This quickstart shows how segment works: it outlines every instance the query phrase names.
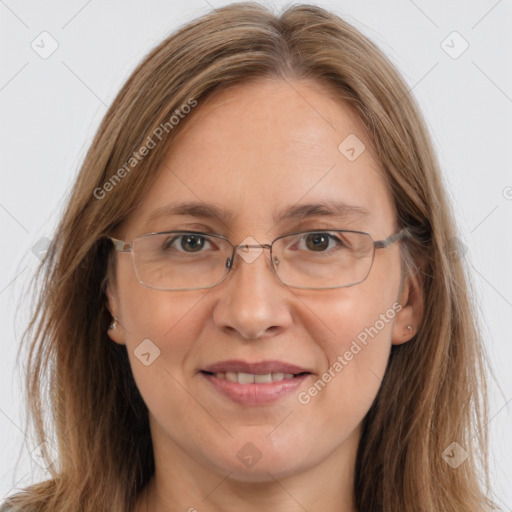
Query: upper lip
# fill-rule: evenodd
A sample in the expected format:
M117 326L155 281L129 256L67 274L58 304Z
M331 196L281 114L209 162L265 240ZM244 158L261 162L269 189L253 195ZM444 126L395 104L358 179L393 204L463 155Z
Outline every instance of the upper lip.
M232 372L241 373L247 373L256 375L260 374L279 373L291 373L296 375L303 373L311 373L310 371L293 364L277 360L268 360L260 362L248 362L241 360L236 360L232 359L218 362L207 366L201 369L202 371L212 373Z

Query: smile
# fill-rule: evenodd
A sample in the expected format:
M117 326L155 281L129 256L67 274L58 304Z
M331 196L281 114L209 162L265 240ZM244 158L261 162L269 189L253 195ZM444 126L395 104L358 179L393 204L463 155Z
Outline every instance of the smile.
M295 391L312 374L308 373L303 373L295 375L290 373L253 374L232 372L218 373L213 374L202 370L201 374L212 387L223 396L237 403L248 406L252 406L270 404L279 400Z
M294 378L297 376L291 373L281 373L253 374L241 372L219 372L214 374L216 378L227 380L231 382L237 382L241 384L268 383L277 382Z

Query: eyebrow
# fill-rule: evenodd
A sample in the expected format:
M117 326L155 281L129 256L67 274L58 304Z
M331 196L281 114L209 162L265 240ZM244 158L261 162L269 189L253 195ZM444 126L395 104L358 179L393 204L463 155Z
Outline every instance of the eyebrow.
M369 217L370 211L360 206L351 205L338 201L325 201L321 203L310 203L290 206L274 215L273 219L276 224L284 220L297 219L303 219L316 216L323 216L343 218L360 217ZM146 224L163 217L182 216L188 215L200 218L209 219L216 218L229 223L234 217L234 213L213 204L195 201L187 201L170 204L156 209L149 216Z

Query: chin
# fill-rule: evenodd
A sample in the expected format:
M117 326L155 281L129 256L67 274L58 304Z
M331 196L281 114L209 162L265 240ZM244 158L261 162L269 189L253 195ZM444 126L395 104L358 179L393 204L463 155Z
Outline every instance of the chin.
M301 466L286 464L278 465L260 460L253 468L242 468L238 465L229 469L227 468L230 479L241 482L260 483L274 482L276 479L280 480L290 477L307 469L308 465Z
M270 446L267 439L266 445L262 447L262 443L248 441L244 443L237 443L234 450L224 450L218 459L210 461L224 473L228 474L230 479L242 482L267 482L272 481L276 478L284 478L306 470L321 461L310 460L306 451L295 447L287 446L280 449L274 446ZM231 452L233 457L225 458Z

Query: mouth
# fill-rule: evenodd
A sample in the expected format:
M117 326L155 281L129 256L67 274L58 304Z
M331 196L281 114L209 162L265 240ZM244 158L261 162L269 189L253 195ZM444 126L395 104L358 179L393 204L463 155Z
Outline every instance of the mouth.
M213 376L218 379L240 384L244 385L253 384L266 384L275 382L279 382L296 378L310 374L310 372L303 372L294 374L290 373L276 372L260 374L255 374L243 372L209 372L201 370L202 374Z
M281 375L294 376L306 373L311 373L310 369L286 362L277 360L267 360L259 362L251 362L235 359L221 361L199 369L203 372L213 374L224 374L233 377L233 374L241 375L258 376L269 375L278 377L282 379Z
M313 374L310 370L288 363L274 360L252 363L239 360L230 360L213 364L198 371L214 390L230 400L246 406L261 406L274 403L298 389Z

